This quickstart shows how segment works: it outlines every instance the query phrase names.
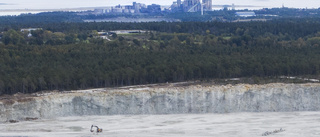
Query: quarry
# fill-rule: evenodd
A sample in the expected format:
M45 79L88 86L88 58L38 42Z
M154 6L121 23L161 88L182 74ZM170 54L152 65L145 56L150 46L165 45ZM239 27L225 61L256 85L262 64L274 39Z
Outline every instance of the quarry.
M72 116L101 115L141 115L150 114L154 115L165 114L194 114L217 113L254 112L282 112L305 111L320 111L320 83L300 84L288 84L278 83L259 85L242 84L232 85L207 85L184 83L173 83L175 84L151 85L147 85L113 88L108 88L84 90L67 91L61 92L40 92L28 95L18 94L11 96L2 96L0 102L0 122L17 121L21 121L33 119L50 118Z
M170 137L185 136L189 137L208 136L224 136L228 137L239 136L268 136L295 137L306 136L315 137L320 135L319 121L320 111L320 83L315 83L293 84L275 83L258 85L252 84L229 84L225 85L209 84L202 84L190 82L185 82L181 83L172 83L96 89L65 91L45 91L32 94L20 94L1 96L0 103L0 136L76 136L106 136L121 137L126 136L135 137L159 137L166 136ZM97 125L101 128L103 128L103 132L97 133L91 131L93 125Z

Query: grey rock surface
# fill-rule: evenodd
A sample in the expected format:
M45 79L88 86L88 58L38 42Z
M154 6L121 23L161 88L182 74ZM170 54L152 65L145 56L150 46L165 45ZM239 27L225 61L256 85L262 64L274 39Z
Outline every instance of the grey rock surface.
M113 89L99 89L72 91L59 93L55 92L42 94L38 93L31 97L26 97L22 99L13 99L9 101L0 100L0 122L5 122L11 120L24 120L27 118L50 118L68 116L97 115L155 114L174 114L197 113L220 113L243 112L280 112L303 111L320 111L320 84L316 83L312 84L285 84L275 83L277 84L255 85L242 84L236 85L220 85L204 86L200 85L178 86L171 85L158 87L146 86L142 88L138 86Z

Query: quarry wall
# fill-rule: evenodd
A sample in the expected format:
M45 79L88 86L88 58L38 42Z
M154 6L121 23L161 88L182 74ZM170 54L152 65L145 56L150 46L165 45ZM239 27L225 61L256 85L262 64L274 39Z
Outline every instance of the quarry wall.
M157 86L132 87L84 90L63 92L41 93L34 94L33 96L10 99L4 99L0 100L0 122L6 122L10 120L24 120L30 118L51 118L65 116L100 115L159 114L211 113L253 112L279 112L302 111L320 111L320 84L315 83L311 84L285 84L275 83L277 84L255 85L242 84L236 85L199 85L177 86L172 85L155 87Z

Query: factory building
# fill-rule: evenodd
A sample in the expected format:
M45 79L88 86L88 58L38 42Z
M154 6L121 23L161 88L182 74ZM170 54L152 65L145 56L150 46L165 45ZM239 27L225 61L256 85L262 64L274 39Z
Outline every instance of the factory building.
M183 8L181 9L185 12L197 12L203 10L200 8L204 8L202 9L206 11L211 11L212 9L212 0L202 0L202 3L201 0L185 0L182 2L181 0L177 0L172 6L173 7L177 7L179 9Z
M182 3L181 4L181 0L177 0L177 4L179 8L180 7Z
M203 6L204 10L211 11L212 9L212 0L202 0L203 2Z
M212 0L187 0L181 1L183 0L177 0L167 9L162 9L164 8L160 5L154 4L150 5L146 5L142 3L133 2L132 5L116 5L115 7L111 7L106 9L96 9L92 12L95 14L99 14L118 13L116 14L123 13L129 14L150 13L160 13L164 11L165 12L197 12L201 11L203 16L203 11L211 11L212 9Z
M243 17L251 17L256 16L255 12L236 12L236 16Z
M201 6L199 5L200 1L201 0L185 0L183 3L183 10L186 12L196 12L201 10Z

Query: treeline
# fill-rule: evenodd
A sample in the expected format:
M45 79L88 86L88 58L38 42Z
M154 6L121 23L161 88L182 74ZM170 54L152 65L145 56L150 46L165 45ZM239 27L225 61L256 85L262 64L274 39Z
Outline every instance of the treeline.
M11 29L18 31L22 28L43 28L43 30L47 30L52 32L75 33L75 34L82 33L88 33L94 30L100 31L103 30L107 31L114 30L131 30L133 29L172 33L189 33L202 35L207 34L207 30L209 30L211 35L212 34L217 36L224 35L226 36L237 35L237 30L242 29L242 35L244 32L252 37L258 37L267 33L275 35L286 35L287 39L295 39L319 32L320 28L319 24L320 22L319 18L285 18L281 19L277 19L265 22L161 22L139 23L128 23L106 22L93 22L89 23L77 22L67 22L51 23L53 22L45 23L26 23L20 22L16 24L15 23L4 25L0 25L0 31L7 31Z
M289 20L284 24L278 23L282 21L239 23L200 23L196 22L174 23L156 23L69 23L63 23L49 28L43 27L48 24L42 24L43 31L60 32L66 36L62 40L66 40L68 35L75 35L78 40L80 34L90 34L94 30L103 30L108 27L153 30L145 34L149 38L143 39L135 35L114 37L112 41L102 40L95 41L86 39L59 44L51 44L43 41L57 40L53 34L45 37L42 33L33 33L32 39L38 39L40 43L30 43L23 33L17 30L9 30L4 32L0 49L0 94L29 93L44 90L64 90L119 86L192 80L201 80L217 78L250 77L256 76L260 77L289 75L311 75L318 76L320 72L320 38L319 23L315 20L305 18L305 21ZM180 31L170 31L170 26L176 26ZM7 36L11 38L9 42L4 41ZM70 24L74 30L69 30ZM190 29L195 31L189 33ZM64 28L66 30L58 30Z
M79 17L76 12L42 12L44 13L32 14L22 14L18 16L0 16L0 23L1 27L13 26L14 27L20 27L26 25L32 25L32 24L36 25L40 25L46 23L52 23L71 22L83 22L80 15Z
M227 10L205 11L203 16L200 12L175 12L173 13L169 12L141 14L126 14L122 13L106 14L94 14L94 12L47 12L35 14L23 14L19 16L0 16L0 27L6 27L11 26L15 27L23 25L25 26L32 25L38 25L51 23L72 22L84 22L84 20L91 20L113 18L121 17L128 18L155 18L159 17L164 18L181 20L183 22L204 22L213 21L226 22L230 22L234 21L238 19L270 19L293 18L299 19L308 17L311 18L315 18L319 19L320 9L305 9L283 8L271 8L273 9L254 10L257 16L251 17L242 17L236 16L236 12L248 12L248 10Z
M297 19L293 18L288 18L286 19L281 19L264 22L238 22L234 23L212 22L161 22L139 23L124 23L108 22L110 23L102 22L98 23L94 22L90 23L42 23L30 25L20 25L13 22L10 26L4 27L0 25L0 30L4 31L0 36L2 36L1 41L5 44L13 43L14 44L44 45L56 45L80 43L101 43L101 40L91 39L92 37L97 36L97 31L124 30L145 30L153 36L154 36L154 32L175 33L184 33L203 36L206 35L213 35L218 37L231 38L239 46L243 37L245 41L262 37L269 37L273 38L277 41L293 41L299 39L303 42L312 40L315 41L320 34L320 21L316 18L301 18ZM41 28L41 30L31 31L32 37L28 37L29 32L19 32L23 28Z

